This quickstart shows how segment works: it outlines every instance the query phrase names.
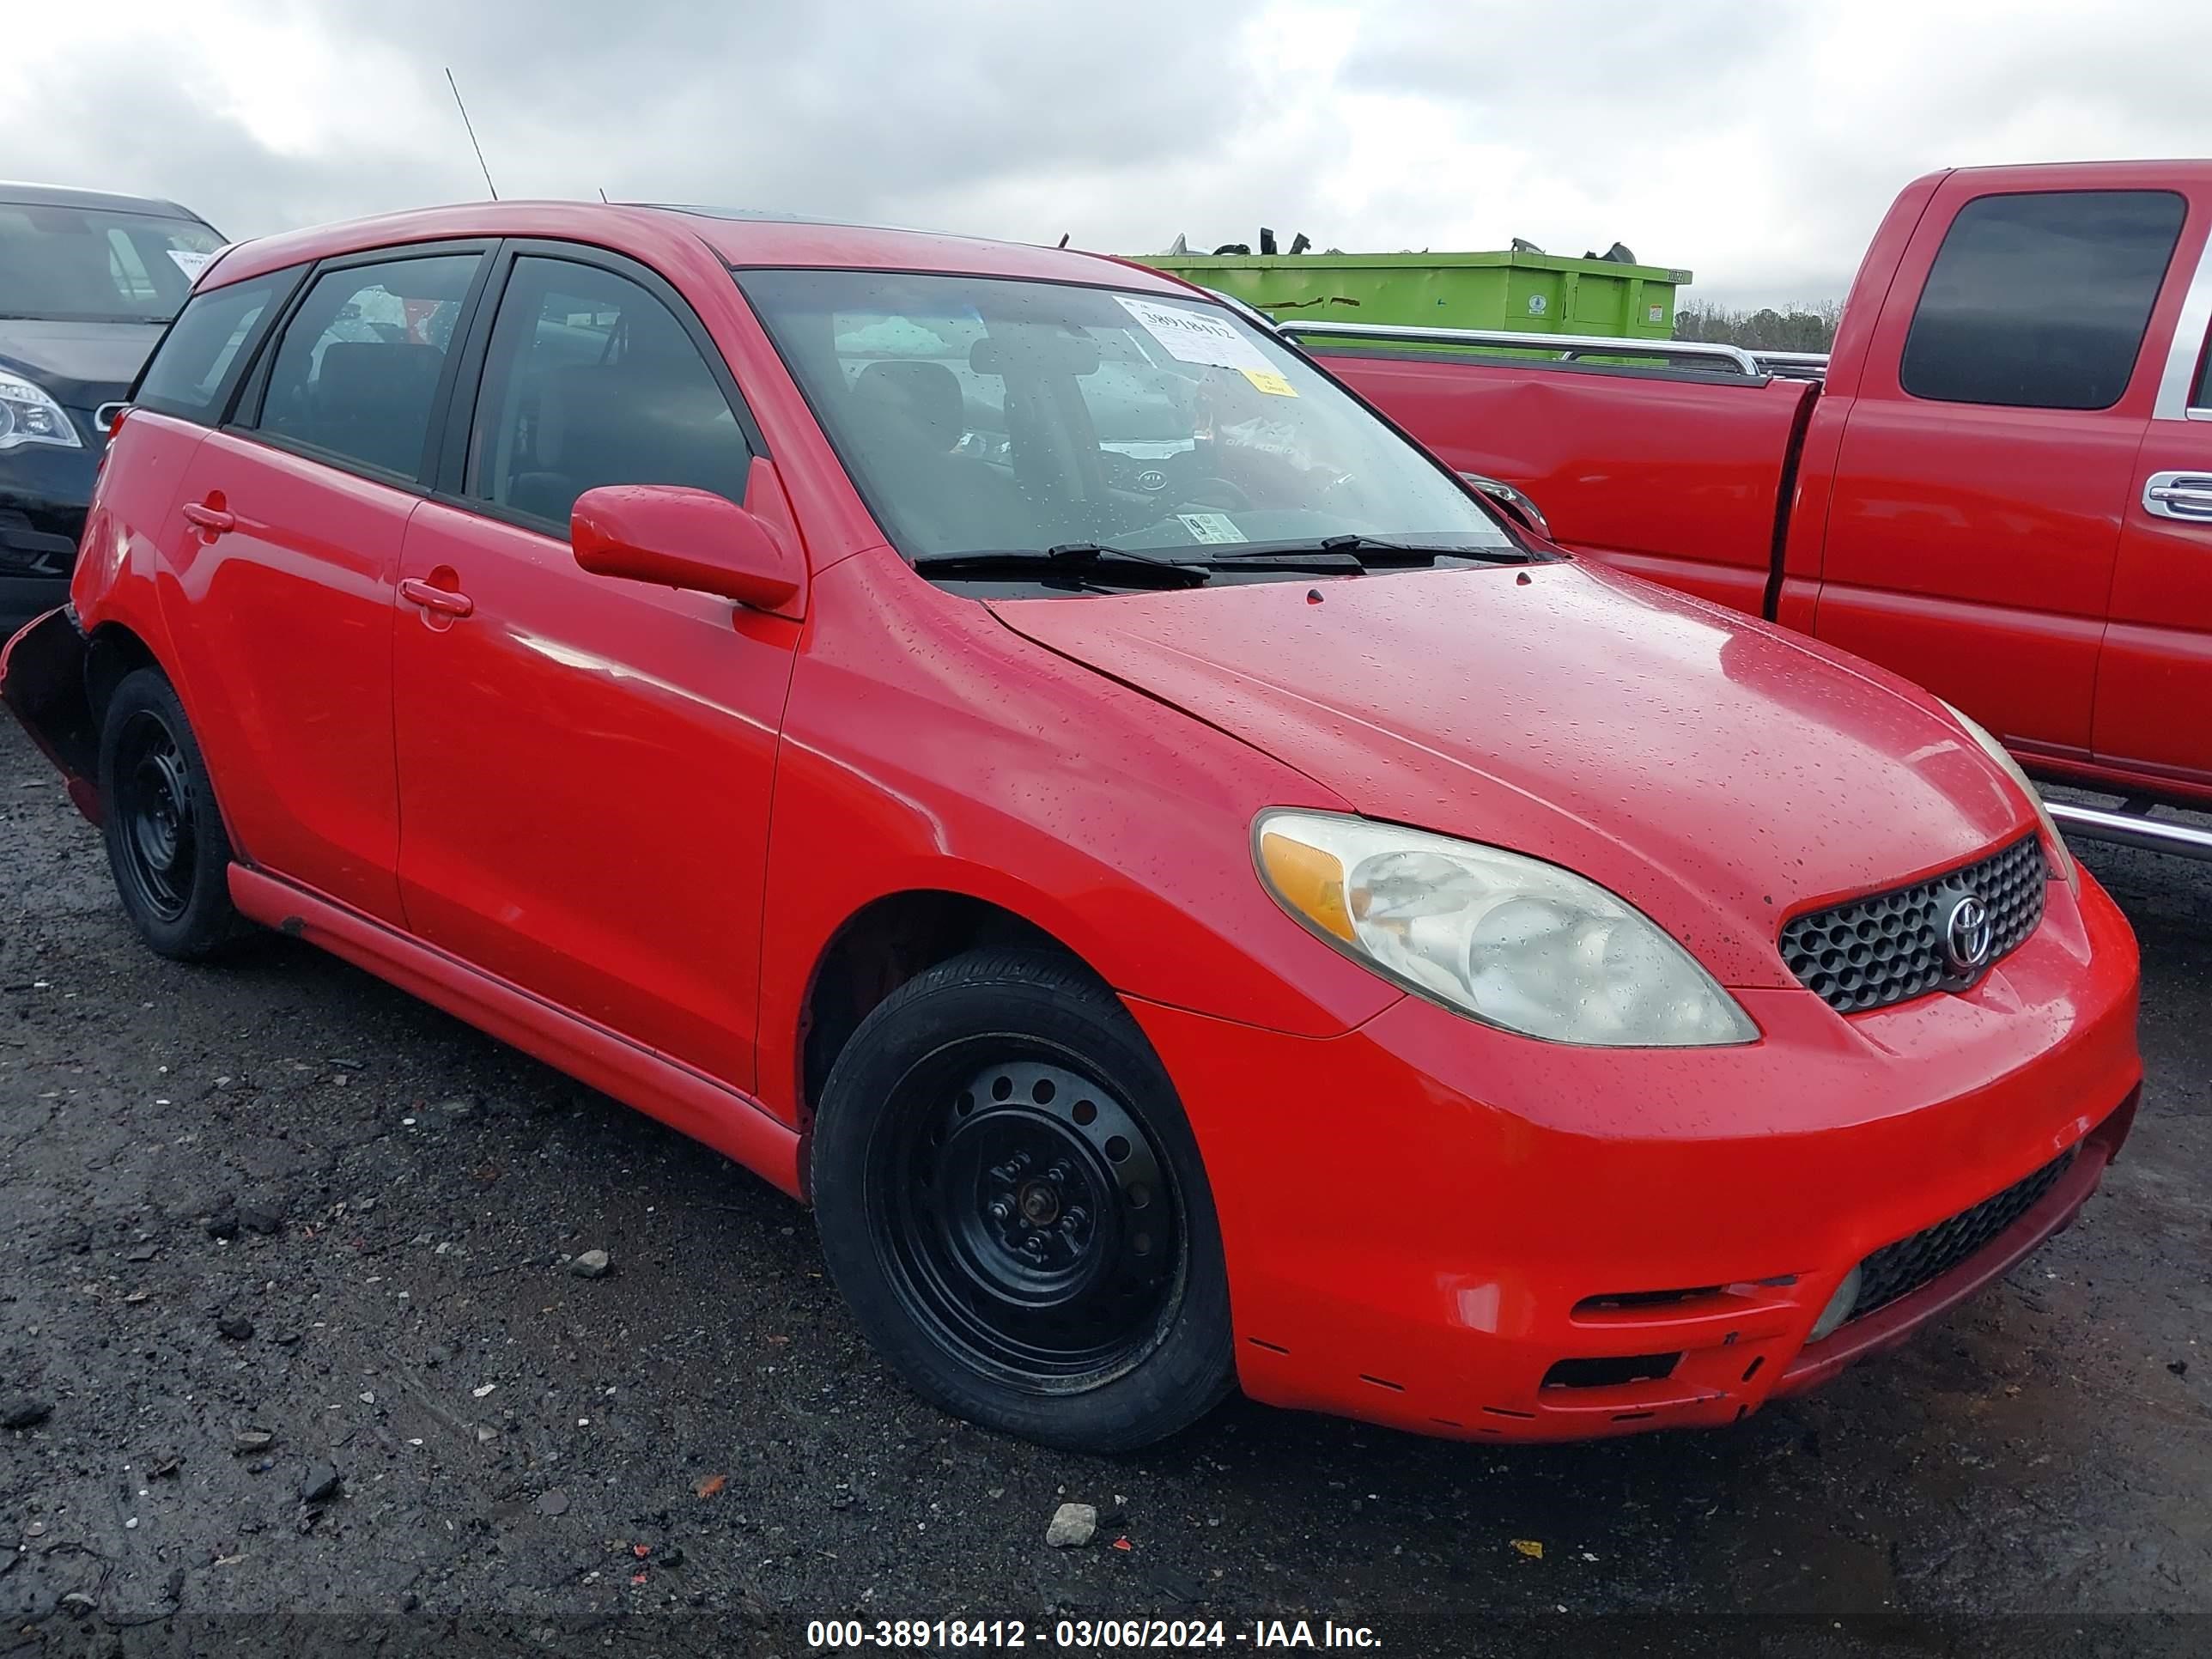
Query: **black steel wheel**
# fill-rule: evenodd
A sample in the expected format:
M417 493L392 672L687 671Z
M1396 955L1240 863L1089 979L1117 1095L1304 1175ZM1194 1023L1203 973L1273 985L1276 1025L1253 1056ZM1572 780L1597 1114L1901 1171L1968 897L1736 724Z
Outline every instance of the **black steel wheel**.
M1167 1079L1116 1000L1077 964L1042 952L975 951L913 980L869 1015L836 1060L817 1115L811 1149L813 1194L830 1267L873 1343L917 1390L961 1415L1050 1443L1107 1451L1144 1444L1182 1427L1218 1400L1231 1379L1225 1276L1205 1170Z
M159 670L149 667L126 675L110 696L103 721L99 762L103 828L111 867L124 908L147 944L161 955L188 960L204 959L235 940L247 927L231 904L228 884L231 853L204 763L175 691Z
M1142 1125L1110 1091L1045 1049L1018 1057L1018 1046L996 1035L947 1045L910 1072L872 1142L869 1181L876 1243L908 1309L946 1344L1017 1386L1049 1393L1112 1376L1140 1358L1171 1316L1182 1289L1183 1232L1173 1179Z
M143 909L161 921L173 923L185 914L191 895L197 852L194 801L182 749L176 733L156 710L141 708L125 719L118 734L114 795L108 808L115 816L124 854L116 873Z

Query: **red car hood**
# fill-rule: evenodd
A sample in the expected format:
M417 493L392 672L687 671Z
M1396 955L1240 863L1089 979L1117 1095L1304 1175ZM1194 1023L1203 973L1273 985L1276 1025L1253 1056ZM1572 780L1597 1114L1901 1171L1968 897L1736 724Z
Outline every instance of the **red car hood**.
M1881 672L1759 622L1612 572L1564 562L1255 584L1121 597L994 601L1000 619L1036 642L1190 714L1294 767L1363 814L1513 848L1569 866L1613 890L1666 926L1727 984L1791 986L1775 942L1783 919L1820 901L1890 887L1966 860L2034 826L2031 808L1980 749Z

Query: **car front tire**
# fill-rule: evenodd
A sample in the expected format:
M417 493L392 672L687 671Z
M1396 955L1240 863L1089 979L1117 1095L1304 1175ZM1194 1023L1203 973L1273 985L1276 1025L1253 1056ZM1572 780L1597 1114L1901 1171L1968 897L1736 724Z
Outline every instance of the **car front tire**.
M812 1194L830 1270L875 1349L916 1392L956 1415L1048 1445L1097 1453L1131 1450L1184 1429L1221 1400L1234 1381L1228 1286L1212 1202L1195 1140L1164 1069L1113 993L1074 962L1043 951L993 948L973 951L917 975L869 1013L838 1057L824 1088L811 1145Z

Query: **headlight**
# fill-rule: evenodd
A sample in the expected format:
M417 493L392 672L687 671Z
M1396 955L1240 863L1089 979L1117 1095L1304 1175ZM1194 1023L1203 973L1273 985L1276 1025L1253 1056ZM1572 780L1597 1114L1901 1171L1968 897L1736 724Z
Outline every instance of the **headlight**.
M2069 848L2037 789L2008 751L1991 733L1947 701L1937 699L1960 725L2020 787L2037 814L2045 839L2047 857L2053 869L2078 896L2080 887L2079 870Z
M82 447L74 426L62 409L45 390L31 381L12 374L0 374L0 453L26 445L44 444L69 448Z
M1690 954L1648 918L1598 885L1552 864L1494 848L1353 817L1285 811L1263 813L1255 828L1255 860L1273 897L1328 943L1407 988L1492 1025L1552 1042L1601 1047L1691 1047L1749 1043L1759 1035L1751 1019Z

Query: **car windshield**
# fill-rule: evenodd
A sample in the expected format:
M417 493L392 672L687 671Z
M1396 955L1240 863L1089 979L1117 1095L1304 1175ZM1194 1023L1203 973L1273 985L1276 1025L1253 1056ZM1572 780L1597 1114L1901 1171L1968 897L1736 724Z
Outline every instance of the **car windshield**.
M179 310L198 273L222 244L210 228L191 220L129 211L0 201L0 316L47 320L166 323Z
M1297 356L1224 306L1197 298L1040 282L849 270L752 269L736 275L877 518L902 552L928 566L963 555L1079 549L1222 565L1345 538L1409 549L1492 552L1516 546L1458 483Z

